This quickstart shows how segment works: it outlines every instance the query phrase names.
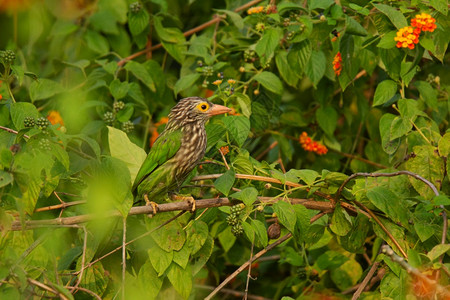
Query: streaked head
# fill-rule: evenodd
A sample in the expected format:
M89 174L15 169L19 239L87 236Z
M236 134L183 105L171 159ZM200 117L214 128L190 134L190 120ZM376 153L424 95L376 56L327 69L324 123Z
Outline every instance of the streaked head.
M175 125L182 126L186 124L194 122L205 123L212 116L226 113L231 111L231 109L222 105L214 104L204 98L198 97L189 97L180 100L177 105L173 107L169 115L168 126L173 126Z

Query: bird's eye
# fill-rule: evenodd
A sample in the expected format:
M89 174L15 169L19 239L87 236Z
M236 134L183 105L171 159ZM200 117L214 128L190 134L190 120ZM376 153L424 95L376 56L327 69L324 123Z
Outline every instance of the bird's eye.
M208 110L209 108L209 107L208 103L204 102L202 103L200 103L197 107L200 111L204 112Z

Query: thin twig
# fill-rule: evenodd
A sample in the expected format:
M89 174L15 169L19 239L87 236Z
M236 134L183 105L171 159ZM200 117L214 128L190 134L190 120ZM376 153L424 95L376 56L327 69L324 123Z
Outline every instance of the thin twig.
M54 205L38 208L34 211L36 212L48 211L52 210L59 209L64 209L68 207L88 203L85 201L74 201L70 202L66 202L56 205Z
M66 296L60 293L56 290L43 283L31 278L27 278L27 281L31 284L36 286L46 291L54 294L62 299L66 300L70 300Z
M83 292L87 293L95 298L99 300L101 300L101 297L99 295L88 289L80 287L77 287L76 289ZM70 290L75 288L70 286L69 287L65 287Z
M246 282L246 286L243 299L246 300L248 299L248 291L250 279L252 279L251 274L252 264L249 264L249 265ZM253 258L254 244L255 239L254 238L251 244L250 255L250 260L251 262ZM256 209L254 213L254 217L256 220Z
M358 287L358 288L352 297L352 300L358 300L361 294L365 289L367 285L373 276L378 267L380 263L381 262L374 262L371 267L364 279Z
M278 141L275 141L261 153L255 158L258 162L259 161L271 150L278 144Z
M82 253L81 268L78 277L78 279L76 283L73 287L72 294L78 290L78 287L80 284L81 283L84 271L85 262L87 246L88 234L88 232L85 226L81 226L84 231L83 251ZM65 287L68 288L68 286Z

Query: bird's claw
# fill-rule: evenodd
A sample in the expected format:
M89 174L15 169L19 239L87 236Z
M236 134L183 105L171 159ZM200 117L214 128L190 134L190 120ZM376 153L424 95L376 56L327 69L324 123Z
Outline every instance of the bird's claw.
M152 216L155 216L158 210L158 204L152 201L150 201L147 194L144 194L144 198L146 205L147 206L151 206L152 208Z
M173 194L171 194L170 197L170 199L176 201L176 200L180 201L184 201L188 202L189 206L191 207L190 211L191 213L195 212L196 208L196 206L195 199L191 196L184 196Z

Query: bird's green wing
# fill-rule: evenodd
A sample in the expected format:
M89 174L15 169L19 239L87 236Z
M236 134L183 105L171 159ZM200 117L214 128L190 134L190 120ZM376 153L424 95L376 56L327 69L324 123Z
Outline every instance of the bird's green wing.
M160 135L151 148L149 153L141 167L136 177L132 190L135 190L139 184L159 166L163 164L167 161L174 156L179 149L181 145L182 134L181 129L170 132L164 132Z

